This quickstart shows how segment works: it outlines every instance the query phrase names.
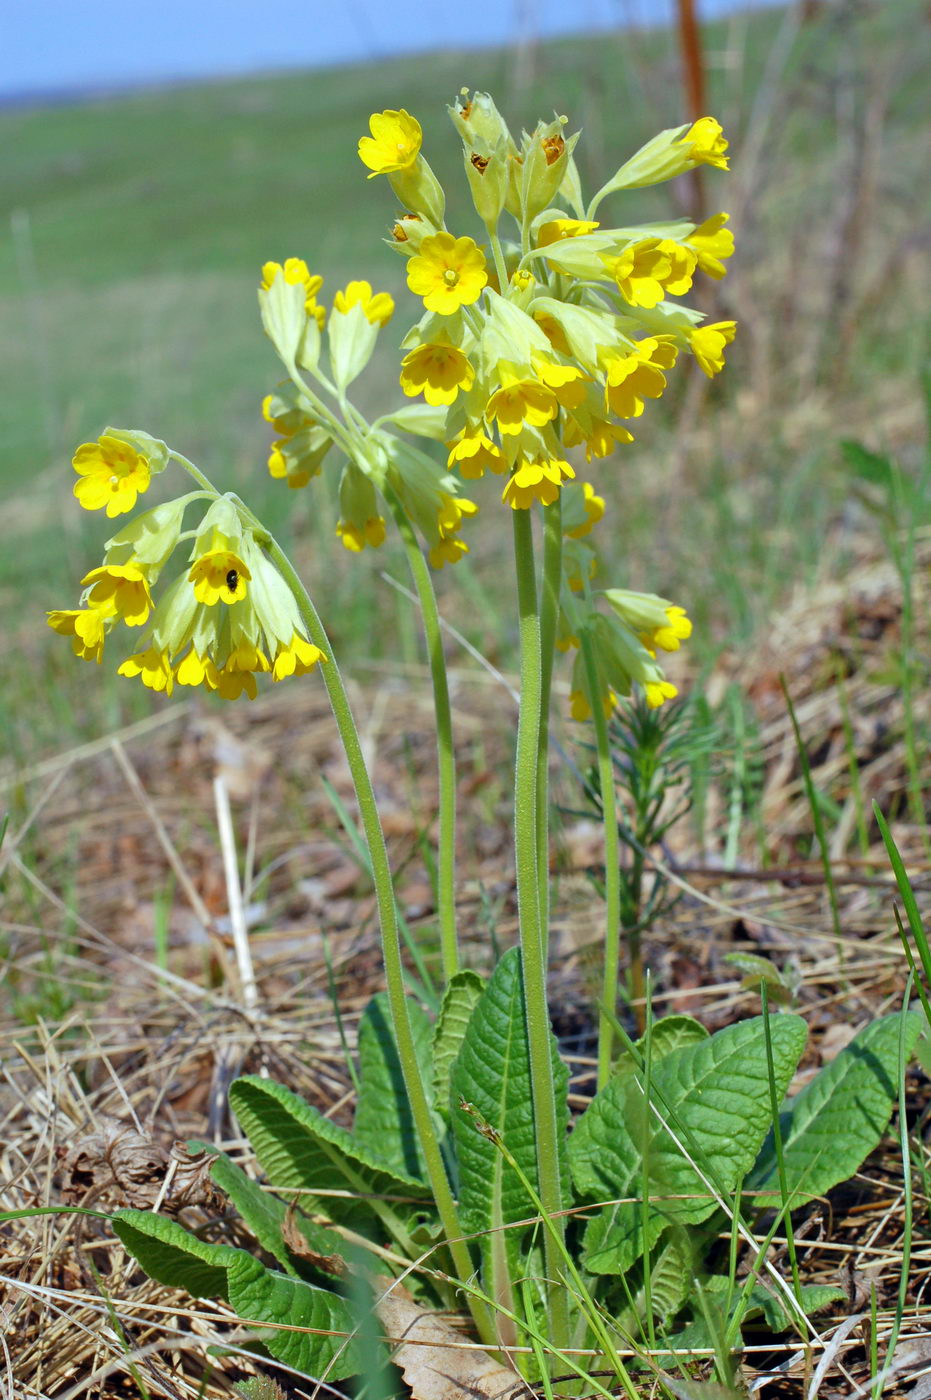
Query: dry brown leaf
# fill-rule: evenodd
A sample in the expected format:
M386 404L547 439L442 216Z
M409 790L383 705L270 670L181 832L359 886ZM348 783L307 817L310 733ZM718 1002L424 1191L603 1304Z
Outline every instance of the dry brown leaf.
M289 1207L282 1224L282 1239L287 1248L294 1256L307 1261L322 1272L335 1277L344 1276L348 1269L345 1261L339 1254L323 1254L312 1249L297 1225L294 1216L294 1207Z
M183 1142L176 1142L169 1151L162 1144L115 1116L100 1114L95 1129L81 1134L67 1150L60 1149L61 1195L66 1202L83 1204L104 1198L118 1206L151 1209L161 1198L161 1208L171 1212L193 1205L215 1205L220 1198L208 1174L215 1156L202 1151L191 1153ZM163 1189L170 1172L168 1187Z
M516 1372L499 1364L481 1349L462 1346L463 1336L439 1314L420 1307L401 1286L384 1279L383 1284L392 1290L376 1304L376 1312L386 1336L393 1340L404 1338L393 1352L392 1360L401 1370L414 1400L460 1400L464 1396L476 1400L515 1400L519 1397L532 1397L532 1391Z

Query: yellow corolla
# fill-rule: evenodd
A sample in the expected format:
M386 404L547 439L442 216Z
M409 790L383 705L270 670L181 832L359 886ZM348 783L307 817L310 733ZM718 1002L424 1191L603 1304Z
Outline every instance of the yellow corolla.
M371 172L368 179L380 174L408 169L415 161L422 145L422 130L418 121L404 109L390 110L372 114L369 120L371 135L362 137L358 144L358 156Z
M197 601L207 606L214 606L219 600L231 605L242 600L247 596L247 581L251 580L251 573L241 558L229 549L219 548L208 551L199 557L192 566L188 578L194 585L194 591Z
M733 341L736 331L736 321L725 321L696 327L689 332L689 341L692 352L699 366L708 377L713 377L725 367L725 346Z
M420 346L408 353L402 361L400 383L403 391L409 398L423 393L427 404L434 406L452 405L461 390L468 392L474 382L475 372L466 355L453 345L433 343Z
M130 563L123 565L104 565L89 572L81 581L84 586L92 585L88 600L91 607L106 615L118 615L129 626L140 626L146 622L153 605L148 583L139 567Z
M485 257L473 240L466 236L457 238L445 231L423 239L418 254L409 260L407 280L410 290L423 298L426 309L442 315L451 315L461 306L475 303L488 281Z
M333 302L334 311L346 314L354 305L360 305L369 323L384 326L392 316L395 306L393 298L386 292L374 293L371 284L365 280L349 281L345 289L336 292Z
M59 634L71 637L73 649L76 655L83 659L101 663L106 632L106 620L103 614L92 608L72 610L54 610L47 613L48 625Z
M723 170L728 170L728 159L726 155L729 143L724 137L721 125L712 117L704 117L697 120L689 129L677 144L685 148L687 158L699 164L708 164Z
M149 459L129 443L104 433L96 442L81 444L73 459L73 467L81 479L74 484L73 493L83 508L90 510L105 508L107 516L111 518L132 510L136 504L137 496L148 489L151 477Z
M523 379L506 382L490 396L486 408L486 416L489 421L496 420L501 434L517 435L525 425L536 428L541 427L556 417L558 410L558 402L554 391L535 379Z

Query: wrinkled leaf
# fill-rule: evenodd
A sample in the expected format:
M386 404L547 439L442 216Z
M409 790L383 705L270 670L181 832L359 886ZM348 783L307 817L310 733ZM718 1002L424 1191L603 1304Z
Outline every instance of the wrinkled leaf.
M530 1181L538 1188L538 1181L525 1002L519 949L511 948L501 959L470 1019L463 1043L451 1074L452 1104L464 1098L500 1135ZM494 1231L482 1241L485 1250L498 1251L503 1244L511 1255L520 1245L517 1231L500 1231L501 1224L535 1216L537 1209L512 1168L507 1165L499 1149L477 1130L473 1117L454 1106L452 1120L460 1175L460 1220L464 1233ZM557 1109L557 1130L562 1141L568 1122L567 1094L568 1073L558 1054L554 1036L550 1038ZM499 1258L492 1269L496 1277L502 1277L503 1260ZM560 1165L565 1175L564 1153Z
M386 994L380 993L370 1001L361 1018L358 1039L361 1084L353 1128L353 1140L373 1153L391 1169L404 1176L425 1180L426 1171L404 1082ZM422 1080L429 1093L432 1026L419 1004L409 997L408 1004L416 1054Z
M447 985L433 1035L432 1050L432 1081L436 1107L445 1116L449 1115L450 1078L452 1067L461 1047L472 1012L480 999L485 985L477 973L467 969L454 974Z
M279 1190L298 1189L306 1191L353 1191L354 1199L328 1196L316 1204L334 1219L350 1222L371 1217L373 1212L366 1195L397 1195L427 1198L424 1183L395 1170L368 1147L356 1141L347 1130L323 1117L315 1108L280 1084L247 1075L231 1084L229 1101L271 1185Z
M706 1181L726 1200L755 1161L770 1121L769 1079L761 1016L727 1027L707 1040L677 1049L654 1067L650 1094L657 1113L650 1113L648 1136L641 1074L609 1082L579 1121L570 1144L570 1161L578 1190L588 1198L640 1197L643 1187L642 1143L648 1142L648 1187L652 1201L645 1243L641 1208L637 1200L606 1207L590 1220L584 1239L585 1265L595 1273L624 1273L670 1222L698 1224L716 1210L717 1202ZM800 1016L780 1015L770 1019L777 1095L782 1098L805 1044L806 1026Z
M150 1212L123 1210L113 1218L113 1228L124 1245L150 1276L170 1287L183 1288L195 1297L219 1297L227 1300L244 1322L255 1324L257 1334L274 1357L310 1375L335 1380L365 1371L365 1359L347 1338L354 1330L353 1318L344 1298L300 1280L266 1269L260 1260L243 1250L203 1242L172 1221Z
M901 1013L893 1013L865 1027L785 1108L780 1117L787 1182L794 1209L850 1177L879 1142L888 1123L897 1093ZM779 1184L773 1139L770 1133L748 1181L748 1187L776 1194L761 1195L752 1203L756 1209L772 1208L779 1200ZM918 1013L908 1012L905 1030L905 1053L910 1056L923 1025Z

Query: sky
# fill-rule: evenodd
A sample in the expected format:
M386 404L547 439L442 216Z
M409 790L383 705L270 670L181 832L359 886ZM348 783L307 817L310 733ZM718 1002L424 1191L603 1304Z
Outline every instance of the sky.
M624 23L666 23L674 10L674 0L464 0L270 0L80 0L3 0L0 30L0 99L113 88L271 70L378 60L395 54L449 48L495 46L562 33L614 28ZM776 0L695 0L702 17Z

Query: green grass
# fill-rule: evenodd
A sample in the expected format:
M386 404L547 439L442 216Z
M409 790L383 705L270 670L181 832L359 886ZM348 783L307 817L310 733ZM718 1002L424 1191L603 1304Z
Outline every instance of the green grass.
M367 181L354 149L371 110L404 105L421 117L428 155L451 193L450 226L471 231L457 139L443 109L463 84L492 90L514 128L557 109L584 131L578 154L584 185L592 191L648 134L684 119L673 35L659 31L556 41L536 50L529 79L507 52L448 53L362 67L221 82L0 114L0 381L0 504L7 529L0 561L0 603L22 640L28 664L4 686L9 748L22 756L148 709L133 687L88 684L60 642L40 636L42 609L70 605L79 577L96 562L107 525L82 515L70 497L72 451L108 423L144 427L199 462L218 482L242 490L260 514L298 541L312 586L326 579L340 640L371 653L376 632L396 638L399 598L384 591L377 604L386 627L373 628L369 590L358 571L405 573L399 556L333 562L333 503L319 482L296 499L266 477L267 433L257 405L280 374L258 322L255 289L261 262L298 253L326 277L324 297L350 276L364 276L399 295L401 305L359 398L370 409L396 402L397 344L415 313L402 285L403 264L382 241L396 209L384 180ZM719 309L743 322L726 374L700 402L682 382L637 426L638 445L598 472L621 524L612 580L683 596L696 618L698 648L749 636L795 579L817 569L845 487L831 467L837 431L828 368L838 338L822 303L846 248L831 250L843 218L851 134L867 100L866 76L882 55L890 80L880 161L869 172L877 187L851 272L867 285L922 214L922 53L929 45L916 0L895 0L851 18L833 14L799 33L773 91L772 120L755 174L740 166L784 16L770 10L708 27L709 107L723 118L735 153L734 176L708 179L709 206L728 208L745 185L736 270ZM844 385L862 416L907 396L923 333L914 261L903 254L856 327ZM472 533L475 567L457 605L471 641L494 650L509 645L510 619L479 616L476 597L495 598L486 572L499 547L494 523L503 515L488 492L484 533ZM689 192L674 184L608 201L604 215L646 220L673 212ZM55 722L27 713L37 673L58 695ZM853 118L837 104L847 93Z

